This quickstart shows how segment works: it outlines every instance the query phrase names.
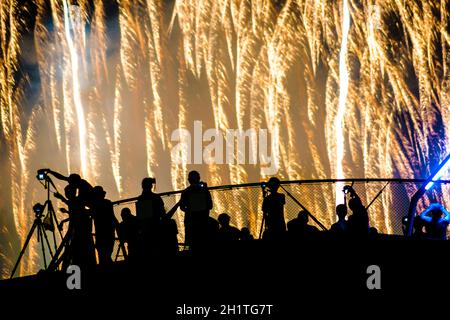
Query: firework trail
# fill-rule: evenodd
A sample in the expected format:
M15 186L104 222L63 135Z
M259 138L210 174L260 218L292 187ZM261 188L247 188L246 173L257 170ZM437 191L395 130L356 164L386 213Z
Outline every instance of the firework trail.
M75 16L81 14L76 11L69 12L69 7L67 1L63 0L64 14L64 27L66 39L68 45L70 56L71 68L68 72L72 77L72 92L76 113L78 126L80 153L80 163L82 176L89 177L87 158L86 133L85 113L81 98L79 78L79 74L80 70L79 65L79 59L72 34L76 34Z
M257 1L195 0L81 1L40 0L22 7L14 0L1 0L0 5L0 123L1 173L6 179L0 183L1 204L0 209L0 270L9 270L31 224L29 205L41 200L42 191L34 179L36 169L47 166L63 173L79 172L93 183L103 185L112 200L137 195L141 178L152 174L158 178L158 191L185 188L187 171L197 168L210 185L266 180L262 165L238 164L236 154L231 165L173 163L170 153L175 144L170 137L176 129L193 130L194 121L202 121L205 129L268 129L270 149L282 179L312 179L350 177L425 177L446 153L450 139L449 72L448 1L346 0L331 2L316 0ZM244 193L235 193L236 203L226 207L217 195L218 211L234 212L237 226L249 225L254 231L261 221L256 209L248 216L240 212L240 208L257 201ZM387 213L394 199L387 192L371 209L371 222L381 231L390 232L394 229ZM337 193L315 194L315 199L326 197L327 209L311 204L327 226L334 221L333 207L341 195L340 186ZM35 270L40 258L34 242L21 274ZM31 75L22 65L28 56L40 77L30 82ZM372 199L377 190L366 190L364 196Z
M346 59L347 59L348 36L350 27L350 16L348 0L343 0L342 42L339 57L339 78L340 83L339 88L339 102L338 109L335 121L336 133L335 131L336 141L336 179L344 179L343 165L344 155L344 134L343 121L345 114L345 106L347 101L349 78ZM344 198L342 192L343 184L338 183L336 187L336 204L344 203Z

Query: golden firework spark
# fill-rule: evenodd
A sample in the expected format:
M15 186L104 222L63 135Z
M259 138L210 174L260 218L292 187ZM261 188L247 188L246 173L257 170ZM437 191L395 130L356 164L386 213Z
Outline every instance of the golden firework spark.
M36 18L33 25L24 27L31 22L21 18L28 7L19 8L17 0L1 0L0 8L0 144L6 157L2 169L11 182L6 193L13 225L1 228L0 235L8 233L23 241L31 222L28 212L30 204L40 200L41 191L33 179L36 168L49 166L64 173L79 171L93 183L105 186L111 198L134 196L139 192L139 180L146 175L157 175L159 191L184 188L187 171L200 167L170 162L171 132L179 128L191 129L195 120L202 120L205 126L223 131L227 129L269 129L272 140L271 150L283 179L358 177L418 177L426 174L448 148L450 115L449 46L447 1L415 1L393 0L342 1L300 0L276 1L177 0L172 5L160 0L118 1L117 8L108 1L77 1L78 7L68 0L36 1ZM261 167L234 163L229 165L201 165L202 176L212 185L247 182L266 179ZM34 40L35 58L40 78L39 98L29 101L24 98L28 86L21 76L20 59L28 49L20 37L31 34ZM390 194L383 194L382 201L371 208L371 221L380 231L391 232L394 228L387 212L394 200ZM238 194L244 198L229 206L219 205L217 209L233 212L239 226L249 223L253 231L260 224L260 216L254 211L249 218L239 211L243 204L253 202L246 195ZM334 221L333 208L339 194L316 194L314 200L326 198L327 208L321 208L314 203L312 209L328 224ZM30 272L39 259L34 243L28 264L21 272ZM365 198L372 199L378 190L366 190ZM111 17L106 12L118 12Z

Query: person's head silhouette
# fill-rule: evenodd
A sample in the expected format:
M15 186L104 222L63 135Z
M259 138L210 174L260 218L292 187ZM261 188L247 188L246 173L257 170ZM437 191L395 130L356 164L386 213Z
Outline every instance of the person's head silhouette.
M200 176L199 172L195 171L190 171L188 175L188 182L192 185L194 185L200 183Z
M81 178L79 174L72 173L74 174L70 174L68 178L68 183L72 185L77 186L80 184L81 180Z
M247 227L243 227L240 231L241 238L246 239L248 239L252 237L252 236L249 229Z
M336 206L336 213L340 220L341 219L345 219L345 218L347 214L347 206L344 204L340 204Z
M297 218L300 224L303 225L307 225L309 220L308 213L305 211L303 210L298 213L298 217Z
M152 192L153 186L155 182L155 179L153 178L147 177L143 179L141 184L143 192Z
M73 185L69 184L64 188L66 198L69 200L73 200L76 196L76 192L78 190Z
M121 215L122 221L128 221L133 216L130 209L127 207L126 207L121 210Z
M443 212L440 206L434 206L431 211L431 216L433 221L437 221L442 218L443 214Z
M268 182L267 185L270 191L273 192L277 192L277 191L279 188L280 184L280 180L276 177L271 177Z
M228 227L230 223L230 217L227 213L223 213L218 216L218 220L223 229L223 227Z
M94 199L104 199L106 194L106 193L102 187L100 186L95 186L92 190L93 195Z

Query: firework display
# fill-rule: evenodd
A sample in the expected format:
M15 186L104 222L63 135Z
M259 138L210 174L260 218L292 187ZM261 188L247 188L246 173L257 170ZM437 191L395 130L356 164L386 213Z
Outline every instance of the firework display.
M445 155L450 135L449 79L449 0L395 0L333 1L311 0L137 0L133 1L43 0L34 1L0 0L0 277L6 277L33 220L31 205L39 200L43 192L35 177L37 168L48 167L64 173L77 172L93 184L104 186L112 200L138 195L141 179L146 176L158 177L158 191L180 190L186 186L186 174L193 168L198 169L209 186L260 181L274 174L265 172L263 164L239 162L235 153L223 164L194 160L187 154L181 154L182 161L174 161L172 151L178 142L173 133L180 127L194 133L196 121L201 121L203 129L267 130L269 151L279 179L370 178L383 177L424 178ZM22 271L28 273L35 269L39 250L31 250Z

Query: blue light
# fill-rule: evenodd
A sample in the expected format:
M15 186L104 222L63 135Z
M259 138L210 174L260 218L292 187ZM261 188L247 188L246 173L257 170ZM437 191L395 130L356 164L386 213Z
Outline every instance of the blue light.
M427 190L427 191L432 188L436 181L440 180L440 179L449 168L450 166L450 157L448 157L443 161L446 161L442 166L440 170L434 175L430 182L426 185L425 190Z

